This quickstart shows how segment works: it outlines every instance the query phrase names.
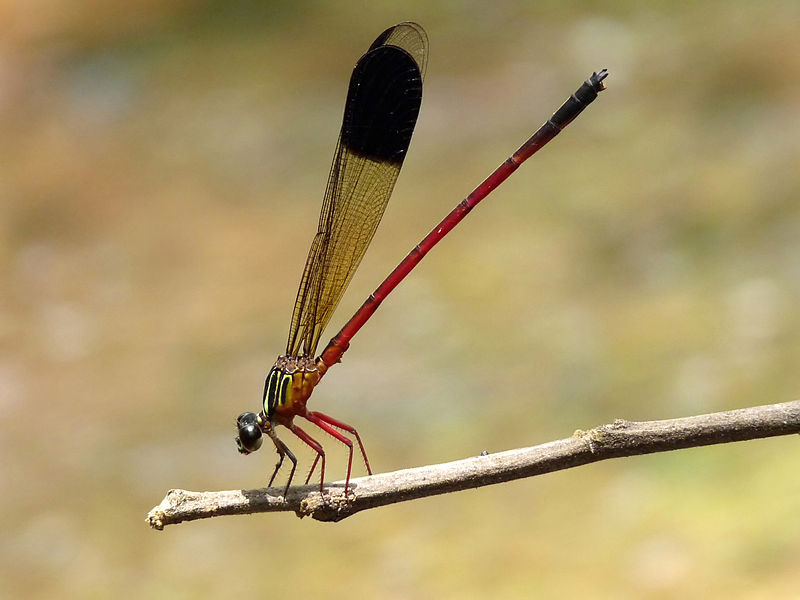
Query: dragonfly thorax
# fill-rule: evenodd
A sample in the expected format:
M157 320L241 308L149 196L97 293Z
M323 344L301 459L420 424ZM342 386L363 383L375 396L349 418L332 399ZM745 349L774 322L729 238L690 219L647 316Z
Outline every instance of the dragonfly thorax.
M311 394L315 385L319 382L321 375L316 363L313 359L305 357L280 356L266 378L263 399L263 407L265 415L271 420L276 414L281 416L290 417L304 414L307 401Z

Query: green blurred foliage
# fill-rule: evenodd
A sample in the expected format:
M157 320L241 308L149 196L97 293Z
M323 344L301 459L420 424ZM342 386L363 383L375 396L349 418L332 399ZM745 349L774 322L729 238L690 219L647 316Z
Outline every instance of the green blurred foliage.
M142 521L168 488L223 489L262 486L275 458L265 452L243 459L234 451L234 416L258 408L262 378L284 345L292 301L314 228L340 121L349 71L382 29L407 18L423 23L432 41L425 96L415 138L385 219L331 326L337 330L397 261L460 199L524 140L592 70L609 67L608 91L569 129L474 212L387 301L313 397L312 405L358 426L377 470L402 468L543 442L616 418L659 419L793 399L800 388L800 319L794 305L800 289L800 47L798 2L472 2L338 3L180 0L12 2L0 1L0 287L0 523L0 596L42 598L224 598L237 596L427 598L474 597L795 598L800 587L800 492L797 439L774 439L607 463L500 486L368 512L333 526L272 515L197 522L154 534ZM330 442L330 477L343 476L344 454ZM294 443L306 469L311 457Z

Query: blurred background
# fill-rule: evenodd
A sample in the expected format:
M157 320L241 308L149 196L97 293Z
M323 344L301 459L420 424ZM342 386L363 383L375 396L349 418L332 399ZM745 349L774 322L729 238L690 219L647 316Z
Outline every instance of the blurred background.
M244 410L258 410L264 377L285 344L291 310L325 187L351 68L381 30L402 20L418 20L430 35L430 56L422 111L409 155L382 224L324 339L333 335L396 263L467 193L524 141L594 69L609 68L608 90L560 137L522 168L435 250L379 310L311 399L311 406L358 426L376 471L394 470L551 441L617 418L661 419L797 399L800 394L800 201L800 5L796 1L660 3L608 2L293 2L206 0L0 0L0 542L0 597L79 598L377 597L796 598L800 583L800 447L796 436L625 459L362 513L339 524L323 524L285 514L221 518L150 531L144 516L173 487L202 490L263 486L276 458L269 449L245 458L236 453L234 418ZM344 477L345 454L323 435L332 480ZM313 456L286 435L306 472Z

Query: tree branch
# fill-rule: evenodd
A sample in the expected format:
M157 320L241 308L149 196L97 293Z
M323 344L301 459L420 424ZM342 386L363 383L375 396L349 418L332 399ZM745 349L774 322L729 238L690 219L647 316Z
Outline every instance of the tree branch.
M322 494L316 486L298 486L291 488L284 499L281 488L206 492L171 490L160 504L149 512L147 520L151 527L160 530L166 525L216 516L293 510L300 517L308 516L321 521L338 521L363 510L399 502L524 478L608 459L774 436L800 433L800 400L683 418L658 421L632 422L621 420L586 431L577 431L569 438L531 447L478 456L448 463L425 466L350 480L351 491L346 498L343 493L344 482L327 483Z

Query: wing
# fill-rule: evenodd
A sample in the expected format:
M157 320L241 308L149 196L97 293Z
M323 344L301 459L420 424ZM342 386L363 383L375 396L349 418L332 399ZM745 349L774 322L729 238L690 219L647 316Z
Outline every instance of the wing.
M321 335L373 237L387 204L407 151L421 104L422 81L427 59L427 38L423 29L415 23L402 23L383 32L356 64L350 81L342 127L336 148L320 215L319 225L308 255L295 304L286 351L287 355L314 357Z

